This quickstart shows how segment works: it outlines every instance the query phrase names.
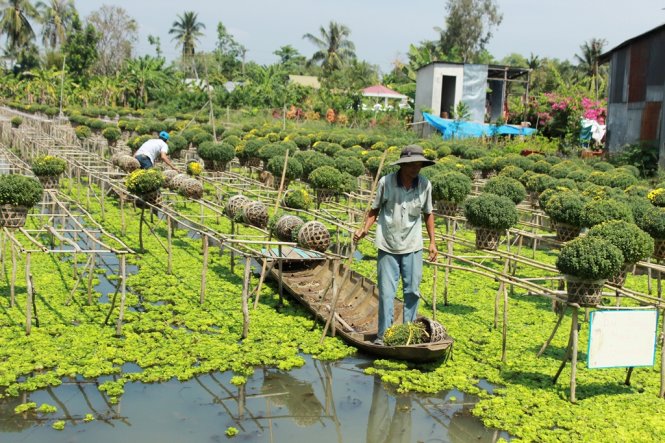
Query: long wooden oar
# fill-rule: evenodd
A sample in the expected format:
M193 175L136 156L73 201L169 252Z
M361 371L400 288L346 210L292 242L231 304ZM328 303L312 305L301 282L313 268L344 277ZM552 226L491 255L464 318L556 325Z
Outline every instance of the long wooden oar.
M326 335L332 321L335 316L335 312L337 301L343 285L348 277L354 257L355 249L355 242L352 240L349 254L345 261L344 268L344 273L342 277L341 284L336 286L332 298L330 312L329 316L324 327L320 341L322 343ZM376 175L373 182L368 205L363 217L361 228L364 227L367 220L368 214L371 208L378 183L388 151L386 150L382 156ZM333 272L332 278L335 279L337 272ZM333 322L333 337L335 331Z

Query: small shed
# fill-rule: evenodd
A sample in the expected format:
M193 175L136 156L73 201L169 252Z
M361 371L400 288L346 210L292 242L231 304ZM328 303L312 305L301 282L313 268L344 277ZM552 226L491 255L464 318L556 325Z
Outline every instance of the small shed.
M383 98L384 102L384 107L388 107L388 99L396 99L401 101L405 101L409 98L405 95L397 92L383 85L374 85L363 89L361 94L365 97Z
M504 116L506 110L507 96L509 89L507 85L511 82L520 82L525 84L525 101L528 97L530 69L500 65L470 64L447 62L433 62L419 68L417 72L414 123L423 122L423 110L443 118L450 118L460 102L465 102L470 112L470 121L479 123L483 123L487 120L493 122ZM431 129L424 127L422 132L425 136Z
M665 167L665 119L663 115L665 106L665 24L664 24L624 42L599 57L601 63L610 63L606 145L610 153L618 152L625 145L641 143L649 143L659 148L659 167Z

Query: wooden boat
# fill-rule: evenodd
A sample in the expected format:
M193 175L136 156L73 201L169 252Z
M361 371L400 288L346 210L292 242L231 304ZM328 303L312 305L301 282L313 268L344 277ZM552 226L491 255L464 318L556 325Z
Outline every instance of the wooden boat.
M414 362L429 362L444 358L452 348L453 341L438 323L426 319L425 325L436 325L444 332L437 334L435 342L398 346L376 345L372 343L377 336L378 324L378 290L375 284L359 274L340 265L335 285L339 287L339 295L335 306L334 325L335 331L349 344L366 353L384 358L404 360ZM332 279L334 271L334 263L328 259L296 263L284 261L281 281L285 289L296 299L310 310L321 321L325 323L329 316L333 298ZM395 323L402 323L403 303L396 299L394 305ZM279 282L279 272L276 265L270 271L270 276Z

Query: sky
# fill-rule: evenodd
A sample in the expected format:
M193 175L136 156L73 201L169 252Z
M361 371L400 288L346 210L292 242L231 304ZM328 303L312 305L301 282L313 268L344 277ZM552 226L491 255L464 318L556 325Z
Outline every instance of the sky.
M383 73L388 72L396 58L405 61L409 45L437 38L434 27L445 27L445 0L284 0L280 1L260 0L242 1L182 0L75 0L80 16L85 17L105 4L121 7L139 24L139 39L136 45L136 55L155 54L154 48L148 44L148 35L160 36L162 52L169 61L177 58L180 53L168 32L177 17L187 11L198 12L198 20L205 24L204 35L199 41L197 50L210 51L215 48L217 23L221 21L238 42L247 48L246 60L271 65L279 59L272 53L285 45L291 45L308 58L316 51L314 45L302 38L307 32L319 36L319 28L335 20L351 29L350 40L355 44L357 57L379 67ZM574 62L582 44L594 37L607 40L606 51L629 39L665 23L665 0L497 0L503 19L488 45L488 50L498 60L515 52L529 58L529 54Z

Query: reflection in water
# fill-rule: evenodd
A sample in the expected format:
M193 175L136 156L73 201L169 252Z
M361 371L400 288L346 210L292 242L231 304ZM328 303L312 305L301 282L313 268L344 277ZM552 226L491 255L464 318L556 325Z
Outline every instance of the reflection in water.
M31 393L24 398L0 400L0 441L4 443L33 442L66 443L78 441L93 441L97 443L114 443L120 441L139 441L143 443L160 443L226 441L224 433L231 425L241 432L234 440L249 442L289 442L312 441L316 443L369 442L373 443L404 442L495 442L510 435L485 428L470 412L477 399L456 391L433 395L396 393L392 386L364 373L362 367L370 363L370 359L354 357L337 362L321 362L305 356L306 365L286 373L275 369L259 369L240 387L231 384L232 372L202 375L185 382L174 380L158 384L127 383L120 404L111 405L94 382L70 380L57 387ZM26 401L56 405L58 411L53 414L13 414L13 407ZM67 424L63 431L55 431L49 426L56 420L65 420ZM83 420L86 414L92 414L96 420L87 424ZM127 365L122 370L137 370Z
M390 412L390 398L387 392L382 385L380 379L376 377L373 385L372 400L368 419L366 443L411 443L412 419L411 415L412 411L411 397L406 395L399 395L396 399L393 412Z
M323 410L323 406L315 395L314 390L311 384L297 380L288 373L277 373L264 371L264 381L261 390L273 404L279 407L285 406L297 425L304 427L310 426L320 420Z

